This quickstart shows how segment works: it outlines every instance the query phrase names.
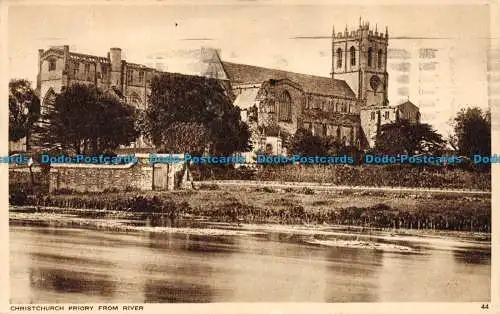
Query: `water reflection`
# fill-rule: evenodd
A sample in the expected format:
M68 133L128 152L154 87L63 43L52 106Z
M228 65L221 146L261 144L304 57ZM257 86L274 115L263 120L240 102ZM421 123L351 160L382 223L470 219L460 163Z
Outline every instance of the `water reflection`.
M150 232L136 233L122 233L91 230L26 227L11 227L11 290L13 303L46 302L84 303L101 302L321 302L472 301L485 302L489 300L491 256L489 250L440 245L438 249L412 241L380 240L385 242L414 247L413 253L385 252L363 248L332 247L308 243L315 239L333 240L332 236L307 235L273 232L252 236L219 235L215 236ZM358 236L346 236L342 239L354 239Z
M151 280L151 279L146 282L144 289L144 303L207 303L213 301L213 292L209 284L188 283L175 280L176 281L160 280Z
M114 282L110 280L110 276L103 274L98 274L89 272L73 271L57 268L46 268L40 267L38 268L30 268L29 271L30 284L34 288L58 292L73 293L82 293L92 295L98 295L108 297L112 296L117 287Z
M491 265L491 252L483 250L454 250L453 253L454 260L458 263L474 264Z
M329 273L327 285L328 289L326 302L375 302L378 298L378 292L377 279L382 261L383 253L372 250L368 250L348 248L333 247L329 249L328 257L330 262L328 267Z

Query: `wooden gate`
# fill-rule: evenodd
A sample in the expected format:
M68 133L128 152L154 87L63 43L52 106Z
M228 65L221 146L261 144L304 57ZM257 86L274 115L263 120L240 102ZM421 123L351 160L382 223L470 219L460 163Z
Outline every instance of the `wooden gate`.
M153 169L153 190L168 190L169 188L169 166L171 166L167 163L157 163L159 164L154 164Z

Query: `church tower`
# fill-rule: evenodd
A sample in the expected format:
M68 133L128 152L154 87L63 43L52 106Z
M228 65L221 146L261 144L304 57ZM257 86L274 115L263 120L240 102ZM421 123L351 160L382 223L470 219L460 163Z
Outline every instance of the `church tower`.
M371 30L368 23L361 23L360 19L360 24L357 30L348 32L347 26L344 32L335 33L335 28L333 29L332 38L332 78L338 79L346 81L359 99L364 101L364 106L384 106L388 105L388 84L387 61L388 31L386 27L385 33L378 32L377 28Z

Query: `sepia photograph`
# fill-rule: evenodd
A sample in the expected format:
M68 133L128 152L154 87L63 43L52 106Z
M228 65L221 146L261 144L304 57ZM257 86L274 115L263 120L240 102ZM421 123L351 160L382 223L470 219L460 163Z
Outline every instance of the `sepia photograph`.
M1 21L7 36L1 39L6 59L2 80L8 101L1 116L9 139L0 155L0 166L8 181L8 210L5 215L8 280L3 280L10 312L85 311L143 311L146 304L287 303L473 303L478 314L493 311L494 276L492 254L492 171L500 161L492 135L492 78L498 56L492 58L492 4L376 4L255 1L175 2L80 1L75 3L6 1Z

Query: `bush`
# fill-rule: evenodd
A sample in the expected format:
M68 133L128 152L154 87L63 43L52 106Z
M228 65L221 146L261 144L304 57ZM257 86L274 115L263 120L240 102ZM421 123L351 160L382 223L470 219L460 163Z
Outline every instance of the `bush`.
M220 190L220 189L219 185L215 184L201 184L199 187L200 190Z
M272 188L267 186L265 186L261 188L257 188L256 191L259 192L274 193L277 191Z
M315 193L316 192L312 189L307 187L304 187L301 191L302 194L310 195L314 195Z
M17 189L9 191L9 204L19 206L28 204L27 203L28 198L26 192L20 189Z
M471 171L467 171L457 168L447 168L440 166L388 165L361 165L357 166L343 165L281 165L274 167L259 167L256 175L256 179L262 181L314 182L354 186L392 186L424 188L467 189L491 190L491 177L490 172Z
M76 192L70 189L64 188L63 189L59 189L54 192L54 194L59 195L67 195L76 194Z
M202 164L200 165L191 165L190 168L192 176L195 181L211 180L255 180L255 176L256 170L249 168L243 166L239 168L235 168L234 165L208 165Z

